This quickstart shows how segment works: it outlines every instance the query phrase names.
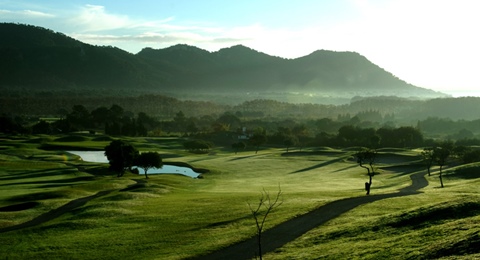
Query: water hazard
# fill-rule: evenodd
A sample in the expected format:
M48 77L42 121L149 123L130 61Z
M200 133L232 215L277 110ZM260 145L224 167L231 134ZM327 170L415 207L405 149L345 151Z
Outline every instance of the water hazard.
M191 168L172 165L168 165L164 164L162 168L153 168L148 170L148 174L179 174L190 177L194 178L198 178L200 174L192 170ZM104 163L108 163L108 160L105 155L103 151L66 151L69 153L80 156L82 160L87 162ZM138 167L139 174L144 175L144 170ZM135 165L133 168L137 168Z

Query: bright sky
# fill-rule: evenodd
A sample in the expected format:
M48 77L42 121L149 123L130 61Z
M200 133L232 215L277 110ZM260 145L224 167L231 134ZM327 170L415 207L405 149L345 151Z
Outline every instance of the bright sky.
M0 0L0 22L12 22L30 24L44 27L60 32L87 43L98 45L112 45L136 54L144 47L163 48L180 43L196 46L210 51L241 44L268 54L288 58L304 56L316 50L354 51L363 55L376 64L411 84L458 96L468 95L480 96L480 79L478 71L480 60L480 36L477 29L480 24L480 1L472 0L258 0L86 0Z

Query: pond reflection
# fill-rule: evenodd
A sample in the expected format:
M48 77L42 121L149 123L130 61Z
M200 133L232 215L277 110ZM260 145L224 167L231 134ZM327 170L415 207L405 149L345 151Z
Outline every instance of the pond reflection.
M191 168L164 164L162 168L153 168L148 170L148 174L179 174L190 177L194 178L198 178L200 174L192 170ZM81 157L83 161L89 162L102 163L108 163L108 160L105 155L103 151L65 151L67 152ZM144 170L135 166L132 168L138 168L139 174L144 175Z

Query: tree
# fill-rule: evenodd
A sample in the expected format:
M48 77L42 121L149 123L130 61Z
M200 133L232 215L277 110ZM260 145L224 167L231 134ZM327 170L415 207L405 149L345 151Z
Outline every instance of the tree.
M370 190L372 183L372 177L373 177L375 173L373 165L375 161L376 157L376 151L371 149L366 149L364 148L355 154L356 159L359 166L367 170L367 173L369 177L369 182L365 182L366 195L370 195ZM363 164L367 164L370 166L368 167Z
M136 166L137 166L143 169L145 173L145 177L148 178L148 177L147 173L149 169L154 168L161 168L163 165L162 159L160 155L156 152L148 152L144 153L141 153L136 159Z
M440 183L442 188L444 187L443 182L442 173L442 169L445 164L446 164L451 152L449 148L445 146L441 147L436 147L434 150L434 154L433 152L434 159L440 167L439 171L439 175Z
M121 140L115 140L105 147L105 155L108 160L110 165L110 169L117 172L117 177L123 176L126 169L130 169L132 167L135 160L138 155L138 150L132 145L125 141Z
M113 104L110 108L109 110L109 114L110 118L109 119L114 122L119 121L124 115L124 109L118 105L117 104Z
M72 111L71 113L67 115L67 119L74 125L78 127L88 128L91 124L91 115L89 111L82 105L75 105L72 107Z
M173 119L174 127L175 130L179 132L185 132L186 120L185 114L181 111L180 111L176 113Z
M289 148L292 146L296 145L298 143L298 139L297 137L293 135L288 135L290 136L286 136L283 142L286 147L287 151L286 149L287 154L289 152Z
M255 132L251 138L250 136L249 143L256 147L256 151L255 154L257 154L260 146L261 145L265 143L266 143L267 139L266 132L263 128L259 128L255 130Z
M105 124L106 123L110 121L110 113L109 109L103 106L101 107L94 109L96 110L91 111L91 115L93 122L99 125Z
M229 112L226 112L217 119L216 122L221 124L228 125L230 130L231 129L234 130L240 128L241 126L241 120L235 115Z
M51 134L51 124L43 120L40 120L39 122L31 127L33 135L34 134Z
M411 147L416 146L423 143L424 142L422 133L421 133L419 129L412 127L400 127L396 129L395 128L394 134L399 146L400 147L404 148L405 147Z
M480 161L480 150L476 150L470 149L464 153L461 159L465 163L469 163L476 162Z
M21 133L25 132L25 130L20 123L16 122L10 118L5 116L0 116L0 133L13 134L17 133Z
M260 260L262 260L262 252L261 237L263 229L267 216L276 208L282 204L282 201L280 201L280 197L282 193L280 187L275 197L276 198L271 198L269 193L263 189L263 191L256 207L254 209L250 203L248 203L251 213L255 220L257 235L257 239L258 253Z
M433 165L434 161L434 149L429 147L428 148L424 148L424 149L421 153L422 156L424 161L425 162L427 167L428 175L431 176L431 166Z
M238 151L238 150L243 149L247 148L246 147L246 144L243 142L242 141L234 143L230 146L232 146L232 148L235 152L236 155Z
M183 144L185 149L191 152L202 153L206 153L213 147L213 143L201 140L190 140L192 141L188 141Z
M300 149L301 151L306 142L309 134L308 127L303 124L299 124L301 125L295 125L292 130L292 134L297 138L297 143L300 147Z
M357 128L351 125L346 125L341 127L340 127L338 131L338 138L340 139L344 139L348 142L351 143L357 138L358 134Z

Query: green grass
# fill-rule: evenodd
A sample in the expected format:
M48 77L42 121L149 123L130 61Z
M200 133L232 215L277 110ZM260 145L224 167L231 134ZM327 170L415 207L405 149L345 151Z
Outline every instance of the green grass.
M464 257L469 260L469 254L477 254L480 242L478 221L480 221L480 199L478 195L469 197L452 195L442 196L446 192L442 192L434 198L428 193L417 195L413 198L397 198L384 200L362 206L345 214L323 226L309 232L297 240L289 244L274 254L267 255L268 259L289 259L293 258L312 259L323 258L332 259L435 259L444 256L453 256L457 259Z
M248 203L256 203L264 189L274 195L281 188L283 204L269 216L266 224L268 228L334 200L364 195L363 183L368 180L365 170L357 166L351 155L352 151L326 148L287 153L282 149L266 149L258 151L243 151L236 154L220 148L209 154L191 154L184 152L180 138L132 138L128 140L142 151L153 150L161 152L165 161L188 163L196 167L209 169L202 180L173 175L151 175L147 183L138 185L125 191L120 191L137 180L144 180L142 176L127 174L120 179L108 172L105 165L80 162L76 156L67 156L61 151L37 149L46 143L52 145L98 149L109 143L107 138L84 137L75 140L51 138L38 142L28 142L38 136L27 140L1 139L0 144L6 148L0 151L0 208L28 201L38 202L34 207L22 211L0 212L0 228L22 223L72 200L91 195L102 190L117 190L42 225L0 234L0 254L3 258L20 259L63 258L76 259L180 259L206 253L252 236L256 233L254 222L249 212ZM445 175L445 188L440 189L437 174L427 177L430 183L421 194L382 200L355 208L268 255L268 259L315 259L324 257L333 259L432 258L458 254L471 254L477 240L479 228L478 164L449 168ZM373 177L372 194L392 193L411 184L409 174L424 169L419 163L418 153L410 150L386 149L380 151L379 174Z

